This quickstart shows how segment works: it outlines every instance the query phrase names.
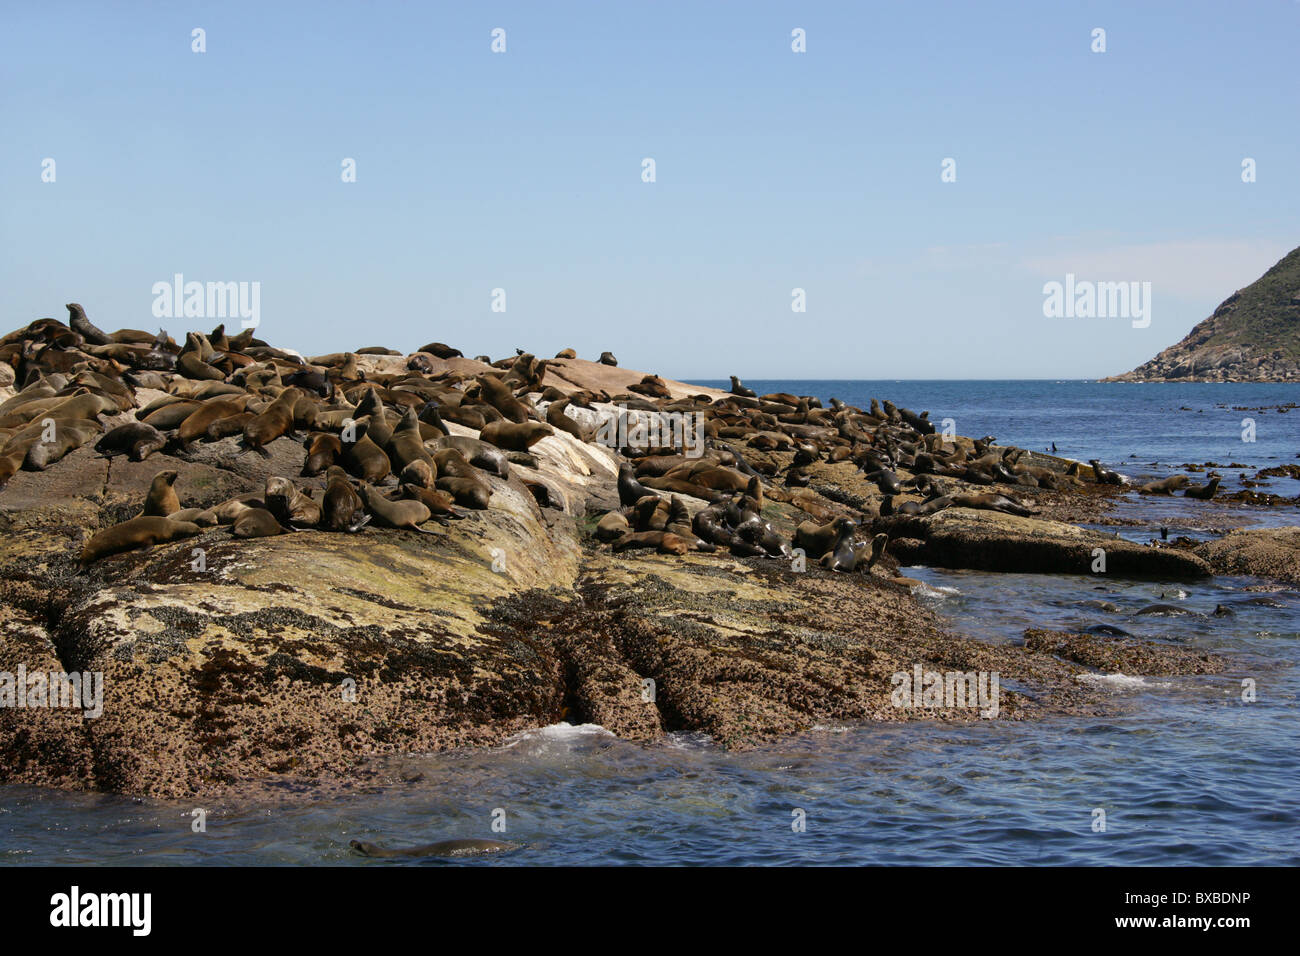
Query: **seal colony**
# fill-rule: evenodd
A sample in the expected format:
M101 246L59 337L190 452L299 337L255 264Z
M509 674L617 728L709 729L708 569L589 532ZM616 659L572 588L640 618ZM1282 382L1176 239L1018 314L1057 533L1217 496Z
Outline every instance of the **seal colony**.
M914 664L997 670L1040 693L1004 692L1004 718L1095 707L1097 690L1079 685L1077 661L953 637L915 598L899 567L919 564L1086 574L1100 546L1114 573L1190 580L1211 573L1208 560L1175 542L1140 545L1058 520L1094 515L1129 488L1118 471L937 431L928 414L874 399L867 408L788 393L756 394L735 376L728 393L624 369L609 351L589 362L565 348L550 360L525 352L491 362L436 340L407 355L380 346L310 357L219 326L207 332L102 331L75 302L66 323L43 317L0 339L0 612L6 626L0 672L23 662L105 670L106 715L86 733L31 711L0 711L0 780L157 794L193 793L280 774L350 777L375 756L498 742L508 734L563 720L597 723L634 740L688 728L740 747L835 716L895 720L914 716L889 708L889 674ZM1165 647L1146 656L1173 672L1208 672L1219 664ZM1213 497L1218 480L1196 489L1176 477L1141 488L1143 493ZM1102 637L1079 635L1050 645L1093 648ZM358 709L339 689L350 686L371 705ZM977 720L961 711L922 716ZM647 704L643 681L659 688Z
M606 514L600 535L616 553L648 548L669 554L725 551L739 558L805 559L837 573L883 571L887 539L874 541L870 520L893 515L931 515L952 507L1030 516L1038 511L1006 493L963 493L969 485L1058 489L1083 486L1080 468L1066 474L1022 461L1025 449L994 446L991 435L971 442L945 441L924 413L873 400L869 409L784 393L758 396L733 375L730 395L674 397L660 377L646 374L620 395L544 384L549 361L524 352L489 365L478 375L434 367L461 352L436 342L407 357L402 370L364 372L357 352L305 358L255 338L250 329L230 338L222 325L208 333L189 331L181 347L168 335L126 329L106 334L91 323L82 305L69 303L69 325L43 318L0 340L0 356L13 365L18 392L0 406L0 481L22 468L43 469L92 439L102 455L187 457L192 446L239 435L241 452L266 455L266 446L286 436L303 444L302 487L289 476L269 477L262 497L245 494L204 509L182 509L174 471L158 472L139 515L90 537L80 554L83 565L129 550L196 535L200 526L228 525L238 538L259 538L312 529L356 533L367 526L431 533L427 521L441 524L490 507L492 491L484 473L507 477L512 459L530 468L529 448L560 430L586 444L597 440L597 425L617 423L620 446L619 520ZM809 464L851 461L884 497L862 520L833 519L834 532L802 534L797 545L762 518L764 500L787 502L822 521L832 516L804 492ZM688 424L675 445L647 444L625 422L628 411L679 416ZM1103 484L1120 484L1118 475L1094 460L1090 477ZM103 432L100 417L134 410L134 419ZM141 524L141 517L168 518L185 510L183 522ZM478 436L450 435L446 421L476 430ZM145 390L161 393L145 403L136 398ZM596 405L617 406L603 417L594 411ZM587 421L568 413L590 411Z

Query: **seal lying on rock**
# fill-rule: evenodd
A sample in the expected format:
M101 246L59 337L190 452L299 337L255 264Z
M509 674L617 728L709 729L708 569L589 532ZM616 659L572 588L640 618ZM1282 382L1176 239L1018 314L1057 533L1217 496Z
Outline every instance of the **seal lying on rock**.
M142 516L133 518L97 533L85 544L80 556L81 564L87 565L103 557L130 550L193 536L201 533L203 528L191 522L175 521L165 517Z
M350 847L365 857L380 858L462 857L487 855L505 852L511 852L522 848L522 844L484 839L454 839L408 848L382 848L372 843L355 840L350 841Z

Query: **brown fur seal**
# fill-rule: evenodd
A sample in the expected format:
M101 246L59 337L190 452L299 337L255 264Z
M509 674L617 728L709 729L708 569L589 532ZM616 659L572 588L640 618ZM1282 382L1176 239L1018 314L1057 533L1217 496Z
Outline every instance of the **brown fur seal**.
M216 420L209 425L205 436L208 441L217 441L225 437L242 434L243 430L256 416L251 412L244 412L239 414Z
M83 548L80 558L82 564L87 565L103 557L138 548L150 546L200 534L203 530L199 525L155 516L141 516L126 521L99 532L92 536Z
M845 534L851 538L857 527L856 522L846 517L836 517L831 522L820 526L811 521L802 522L795 531L793 546L803 549L809 559L819 559L834 549Z
M398 478L400 484L410 484L425 488L433 488L436 477L436 466L430 461L417 460L411 462L403 468Z
M1125 484L1125 480L1123 476L1106 468L1096 459L1091 459L1090 464L1093 469L1096 480L1099 483L1113 485L1121 485Z
M1210 500L1214 497L1221 479L1219 476L1212 476L1206 485L1202 486L1192 486L1185 489L1183 493L1185 497L1202 500Z
M370 484L363 482L361 486L361 496L371 514L378 519L379 523L388 527L408 529L427 534L438 533L418 526L431 518L431 511L420 501L412 499L390 500Z
M594 532L596 538L601 541L611 541L620 537L630 529L627 519L622 513L615 511L609 511L599 521Z
M606 351L601 353L599 360L600 364L608 366L615 367L619 364L612 352Z
M179 427L184 421L188 417L201 407L201 403L188 400L182 400L167 404L144 416L140 420L160 430L171 430Z
M55 421L53 441L45 441L44 436L31 445L25 457L25 466L34 470L43 470L103 431L97 420L59 420Z
M850 572L856 569L858 557L853 545L853 536L856 530L856 524L850 520L844 523L831 549L826 552L820 559L820 566L826 570L842 572Z
M305 395L300 389L290 387L285 389L270 405L245 426L243 433L246 444L253 449L260 450L266 445L278 438L292 433L295 421L294 411L298 401Z
M282 525L294 527L315 526L319 524L322 516L321 506L307 494L301 491L289 480L281 477L271 477L266 480L264 499L267 507Z
M1026 506L1015 500L999 494L974 494L968 495L958 494L949 496L953 507L964 507L974 509L995 511L1023 517L1035 515L1039 512Z
M414 408L408 408L398 425L393 431L386 446L392 469L399 472L414 461L425 462L431 469L435 469L434 461L425 448L420 430L420 424Z
M110 458L126 453L131 461L142 461L155 451L161 449L166 443L166 437L154 427L144 422L130 422L112 429L95 444L95 450Z
M1189 480L1186 475L1173 475L1162 480L1150 482L1143 485L1138 489L1141 494L1170 494L1186 486Z
M234 521L232 530L235 537L244 538L255 538L279 535L286 533L287 529L282 526L271 511L264 508L250 507L243 511Z
M522 844L482 839L454 839L410 848L382 848L372 843L355 840L350 841L350 847L364 856L378 858L460 857L485 855L522 849Z
M219 524L218 517L213 509L189 508L175 512L168 516L170 520L180 522L188 522L196 524L202 527L212 527Z
M344 442L343 464L351 474L368 482L380 482L391 472L391 465L387 455L370 437L368 431L352 443Z
M220 524L232 524L244 512L252 508L264 508L265 504L260 493L253 492L240 495L220 503L212 508L217 517Z
M310 435L304 442L307 454L301 473L304 477L319 475L336 462L343 452L343 446L337 435L321 432Z
M482 482L471 478L451 477L439 477L436 482L436 487L453 495L457 504L463 507L479 510L485 510L490 506L491 488Z
M495 474L504 479L509 477L509 460L504 450L482 440L466 436L444 436L433 440L435 462L439 459L441 451L451 449L458 451L464 459L474 466L487 472Z
M625 550L655 548L661 553L681 555L692 550L692 542L666 531L646 531L644 532L628 532L614 542L612 548L613 552L621 552Z
M628 462L620 463L617 484L621 504L625 507L632 505L644 497L656 493L642 484L636 478L633 466Z
M232 417L244 412L251 396L244 396L213 399L204 403L182 421L176 433L182 442L187 444L197 439L206 437L210 426L219 420Z
M68 326L75 332L81 335L87 343L100 346L112 344L112 338L90 322L83 307L77 303L69 303L65 306L70 313Z
M444 360L456 357L463 357L463 353L459 350L439 342L434 342L423 346L416 351L432 354L440 359Z
M346 472L340 466L330 466L327 471L327 482L323 507L322 526L329 530L343 532L356 532L370 521L370 516L364 512L364 503L353 487Z
M182 509L179 500L173 486L179 474L175 471L165 471L157 474L153 479L145 501L142 516L166 517Z
M587 442L591 440L593 432L565 413L565 409L569 406L571 400L567 397L549 404L546 411L546 420L552 427L566 432L581 441Z
M511 388L503 381L493 375L485 375L476 377L484 400L498 411L511 423L522 424L531 420L529 408L516 398Z
M438 518L452 517L459 518L465 517L463 513L456 510L456 500L450 493L412 484L403 484L401 487L402 497L420 501L429 509L432 515Z

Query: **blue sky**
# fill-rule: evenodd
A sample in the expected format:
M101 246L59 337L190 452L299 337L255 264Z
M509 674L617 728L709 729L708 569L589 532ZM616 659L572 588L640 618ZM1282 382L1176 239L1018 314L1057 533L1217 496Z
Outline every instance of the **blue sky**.
M444 4L72 3L8 4L0 22L0 271L6 331L79 300L101 327L154 328L152 285L182 272L187 280L261 282L261 338L312 354L376 344L411 350L432 339L498 358L517 346L546 356L570 345L586 358L610 348L624 365L679 378L1082 378L1124 372L1173 342L1300 241L1300 128L1296 121L1300 2L1178 3L598 3ZM1152 321L1044 318L1042 286L1071 272L1081 279L1152 282ZM172 334L217 322L165 320ZM940 182L941 161L956 159L957 182ZM356 159L357 182L340 181L343 158ZM806 30L807 53L791 52L793 28ZM506 30L506 53L491 52L491 30ZM1244 157L1257 161L1257 182L1241 182ZM1106 29L1106 53L1090 52L1095 27ZM791 312L793 288L806 290L807 312ZM191 52L193 28L206 30L206 53ZM506 289L506 312L491 311L492 289ZM656 182L642 182L642 158L656 160ZM41 182L43 159L56 160L56 181Z

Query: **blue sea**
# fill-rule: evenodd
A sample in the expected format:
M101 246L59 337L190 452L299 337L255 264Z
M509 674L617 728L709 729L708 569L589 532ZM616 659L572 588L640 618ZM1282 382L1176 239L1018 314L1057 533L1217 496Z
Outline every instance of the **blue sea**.
M700 735L675 735L647 745L621 741L599 727L558 725L522 735L490 750L407 756L392 765L394 785L341 796L306 791L269 803L209 802L205 834L191 831L193 803L55 792L26 787L0 787L0 862L21 863L404 865L402 861L362 859L347 849L351 838L401 846L459 837L497 837L492 820L505 819L505 838L526 844L518 853L472 861L405 861L405 865L727 864L1048 864L1297 865L1300 854L1300 593L1283 589L1268 594L1279 607L1249 603L1260 580L1237 578L1158 583L1088 578L915 569L907 572L931 585L925 598L959 632L984 641L1017 641L1027 626L1077 628L1100 622L1220 653L1231 660L1226 675L1171 679L1124 675L1102 680L1115 705L1112 717L967 724L833 722L755 751L732 754ZM789 391L866 405L873 396L954 421L956 431L1080 459L1098 458L1133 477L1164 476L1186 463L1219 462L1229 492L1260 468L1300 462L1300 412L1277 409L1300 399L1300 386L1057 382L811 382L746 381L756 392ZM1178 499L1155 502L1132 497L1118 512L1143 524L1110 529L1144 541L1160 526L1203 538L1233 527L1300 524L1297 509L1244 509ZM1224 603L1236 612L1226 617L1132 617L1132 611L1154 601L1175 602L1205 613ZM1118 612L1082 612L1075 602L1100 596L1118 606ZM1260 491L1295 497L1300 483L1276 478ZM1242 701L1242 680L1254 680L1256 700ZM1254 441L1242 441L1246 418L1254 420Z

